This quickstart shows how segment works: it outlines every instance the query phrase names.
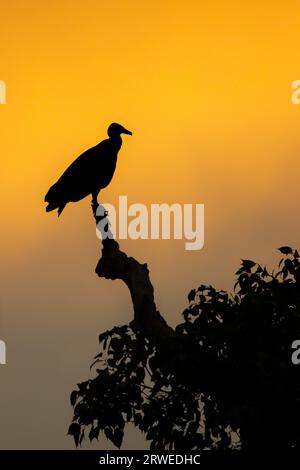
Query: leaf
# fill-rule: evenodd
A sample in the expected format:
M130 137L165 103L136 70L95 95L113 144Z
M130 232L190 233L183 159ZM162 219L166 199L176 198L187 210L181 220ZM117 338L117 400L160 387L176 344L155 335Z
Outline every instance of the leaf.
M195 297L196 293L196 291L197 290L193 289L189 292L188 297L189 302L193 301Z
M79 444L81 445L83 440L85 436L84 430L82 430L79 440Z
M279 251L284 254L292 254L293 252L292 248L287 246L283 246L283 247L278 248Z
M118 338L115 337L111 339L109 349L111 350L118 351L122 351L122 349L123 349L121 340Z
M124 432L120 428L116 428L114 431L113 435L111 440L116 447L120 448L122 444Z
M237 269L239 270L235 272L236 275L240 275L243 271L244 270L242 266L241 268Z
M108 439L117 447L120 448L122 444L124 432L118 427L114 428L114 429L107 427L106 427L104 431L107 438Z
M132 418L132 409L130 406L127 410L126 417L127 422L130 422Z
M100 427L98 426L94 427L92 427L89 433L89 438L91 442L94 439L98 439L99 434L100 430Z
M267 270L265 266L262 273L262 277L268 277L269 275L268 271Z
M70 426L67 434L73 436L75 443L76 447L78 446L79 442L79 437L81 428L79 424L80 423L73 422Z
M78 387L80 392L83 393L86 391L88 385L88 381L84 382L82 382L77 384Z
M101 344L103 341L103 347L105 350L107 343L107 341L110 336L111 331L105 331L105 332L99 335L99 343Z
M72 406L74 407L76 403L78 395L78 393L75 389L74 392L73 390L70 396L70 401Z
M102 333L99 335L99 342L101 343L108 335L108 331L106 331Z
M251 260L243 260L242 258L242 263L243 267L247 270L249 270L257 264Z

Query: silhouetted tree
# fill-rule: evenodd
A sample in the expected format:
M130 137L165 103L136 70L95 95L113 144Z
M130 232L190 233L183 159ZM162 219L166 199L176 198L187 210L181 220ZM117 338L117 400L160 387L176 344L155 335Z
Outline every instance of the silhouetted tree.
M122 446L125 424L131 422L144 433L153 450L174 449L178 450L243 448L247 450L270 449L278 445L282 449L300 446L300 372L291 360L293 340L300 339L300 258L297 251L285 246L279 249L283 255L277 271L271 273L265 268L250 260L243 260L237 275L234 295L203 285L191 291L188 296L189 305L183 313L183 322L174 330L168 326L156 308L147 266L121 252L116 241L107 239L103 242L102 256L95 270L100 277L123 280L130 290L134 311L134 320L128 325L114 327L99 336L101 349L94 362L95 377L79 384L71 395L71 403L74 408L74 417L68 433L74 437L76 447L85 438L98 439L102 433L118 447Z

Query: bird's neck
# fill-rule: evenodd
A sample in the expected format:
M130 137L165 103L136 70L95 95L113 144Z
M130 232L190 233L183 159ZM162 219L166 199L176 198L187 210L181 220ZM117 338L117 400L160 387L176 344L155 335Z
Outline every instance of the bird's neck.
M116 149L120 149L120 148L122 144L122 139L120 135L116 135L118 136L114 136L110 137L110 140L114 147L118 148Z

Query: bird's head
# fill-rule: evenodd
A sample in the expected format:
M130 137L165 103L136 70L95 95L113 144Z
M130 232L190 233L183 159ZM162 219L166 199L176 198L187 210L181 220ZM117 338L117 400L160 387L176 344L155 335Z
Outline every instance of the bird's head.
M121 125L116 123L112 123L108 128L107 132L109 137L111 137L109 138L121 136L119 135L124 134L132 135L132 132L128 130Z

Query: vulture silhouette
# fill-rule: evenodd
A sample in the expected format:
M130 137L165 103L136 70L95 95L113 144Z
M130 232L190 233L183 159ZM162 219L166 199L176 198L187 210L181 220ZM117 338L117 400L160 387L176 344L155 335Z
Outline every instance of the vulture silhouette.
M118 153L122 144L121 134L125 134L132 135L132 133L121 125L113 122L108 128L107 132L109 138L104 140L95 146L89 149L79 156L66 170L54 185L51 186L45 197L45 202L49 203L46 209L47 212L57 209L59 216L68 202L75 202L80 200L91 194L93 203L98 204L97 198L100 190L108 186L113 176L116 166Z

